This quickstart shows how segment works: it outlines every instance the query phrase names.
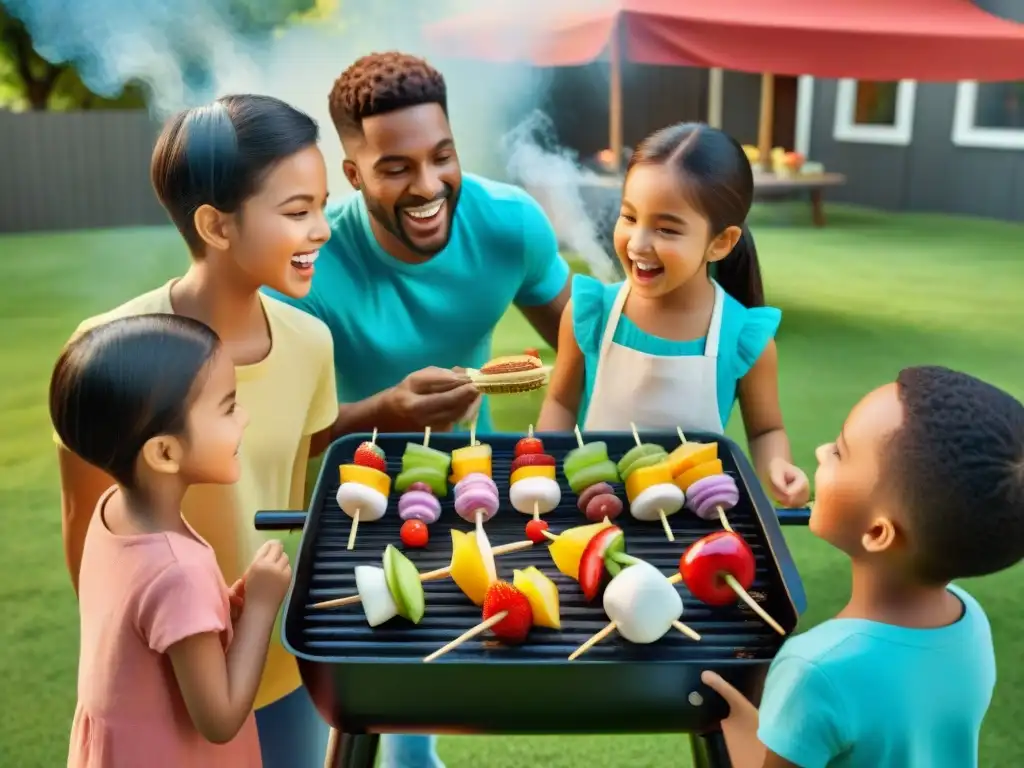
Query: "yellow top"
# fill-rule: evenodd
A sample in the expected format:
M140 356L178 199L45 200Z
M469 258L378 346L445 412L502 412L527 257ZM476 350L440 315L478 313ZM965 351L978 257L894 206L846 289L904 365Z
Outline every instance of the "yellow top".
M251 416L240 450L241 476L235 485L203 485L190 487L183 501L183 517L212 546L226 582L230 585L242 575L265 538L281 538L290 556L294 558L300 534L275 532L271 537L255 530L252 517L257 510L303 510L310 436L333 424L338 410L331 333L321 321L276 299L260 295L272 338L271 352L259 363L236 367L237 399ZM281 645L279 626L275 626L264 672L254 705L259 710L296 690L301 684L296 661ZM72 338L91 328L122 317L156 313L173 313L170 298L171 281L108 312L88 319L79 325Z

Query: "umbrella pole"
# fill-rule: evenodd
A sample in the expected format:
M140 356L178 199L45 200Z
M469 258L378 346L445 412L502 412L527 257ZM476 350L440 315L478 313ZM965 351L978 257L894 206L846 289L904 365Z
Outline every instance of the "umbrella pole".
M774 102L774 76L771 72L762 74L758 139L758 145L761 167L764 172L769 172L773 170L772 166L771 153L773 141Z
M610 72L609 115L609 139L612 156L611 170L617 174L621 172L622 166L623 144L622 117L622 72L621 49L621 31L620 26L616 25L611 36L609 55Z

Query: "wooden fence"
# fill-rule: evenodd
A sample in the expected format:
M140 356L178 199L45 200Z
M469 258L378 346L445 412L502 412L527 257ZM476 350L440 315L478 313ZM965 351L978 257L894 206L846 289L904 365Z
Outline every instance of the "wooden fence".
M57 113L13 113L0 111L0 232L21 232L164 224L168 221L149 184L149 160L159 127L144 111L92 111Z

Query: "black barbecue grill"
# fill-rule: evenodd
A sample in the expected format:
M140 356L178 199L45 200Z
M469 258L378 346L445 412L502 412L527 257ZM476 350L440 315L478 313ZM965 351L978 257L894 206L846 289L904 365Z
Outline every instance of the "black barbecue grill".
M327 610L311 608L313 603L355 593L354 566L379 564L386 544L401 546L395 491L384 519L359 525L355 550L346 550L351 521L337 506L338 466L350 462L357 445L371 437L360 433L335 441L326 453L308 512L258 512L255 527L265 530L304 527L292 587L284 605L283 645L297 657L301 676L322 716L342 734L335 766L373 768L379 733L552 733L679 732L692 733L696 765L729 767L719 727L727 709L699 680L701 670L713 669L749 695L756 695L767 667L784 640L744 605L713 609L698 602L681 586L685 607L681 620L703 636L697 643L674 631L653 645L634 645L614 634L575 661L566 661L572 651L608 623L599 600L586 604L577 583L558 572L542 544L496 558L499 576L511 581L513 569L535 565L558 585L562 630L535 628L524 645L509 648L481 635L428 665L421 659L481 621L481 613L448 578L424 583L427 611L419 626L400 618L370 629L359 605ZM758 573L750 593L790 633L805 607L804 592L773 508L736 443L719 435L691 433L687 439L719 443L719 458L741 488L741 503L727 513L730 523L755 552ZM721 528L684 510L669 518L676 540L669 543L660 524L638 522L626 510L615 522L624 530L628 552L655 565L668 576L676 571L681 554L692 541ZM477 437L493 447L493 475L504 505L486 527L492 546L523 540L527 518L508 504L509 467L518 434L486 434ZM449 565L451 554L450 528L474 529L454 512L450 490L426 549L403 550L421 572ZM559 470L563 503L544 517L555 533L587 522ZM389 474L396 477L407 442L422 442L422 434L383 434L376 443L386 452ZM586 433L585 442L604 440L615 460L636 444L628 433ZM559 461L577 445L575 435L541 434L547 452ZM447 452L467 444L465 434L434 434L429 445ZM679 444L675 433L646 433L641 439L672 449Z

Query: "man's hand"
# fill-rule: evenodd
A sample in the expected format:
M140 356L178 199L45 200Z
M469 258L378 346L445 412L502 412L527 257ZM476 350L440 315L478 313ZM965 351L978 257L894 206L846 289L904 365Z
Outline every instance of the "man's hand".
M386 403L388 410L411 430L420 430L428 426L440 429L459 421L478 398L479 394L464 371L429 367L410 374L399 384L387 392Z

